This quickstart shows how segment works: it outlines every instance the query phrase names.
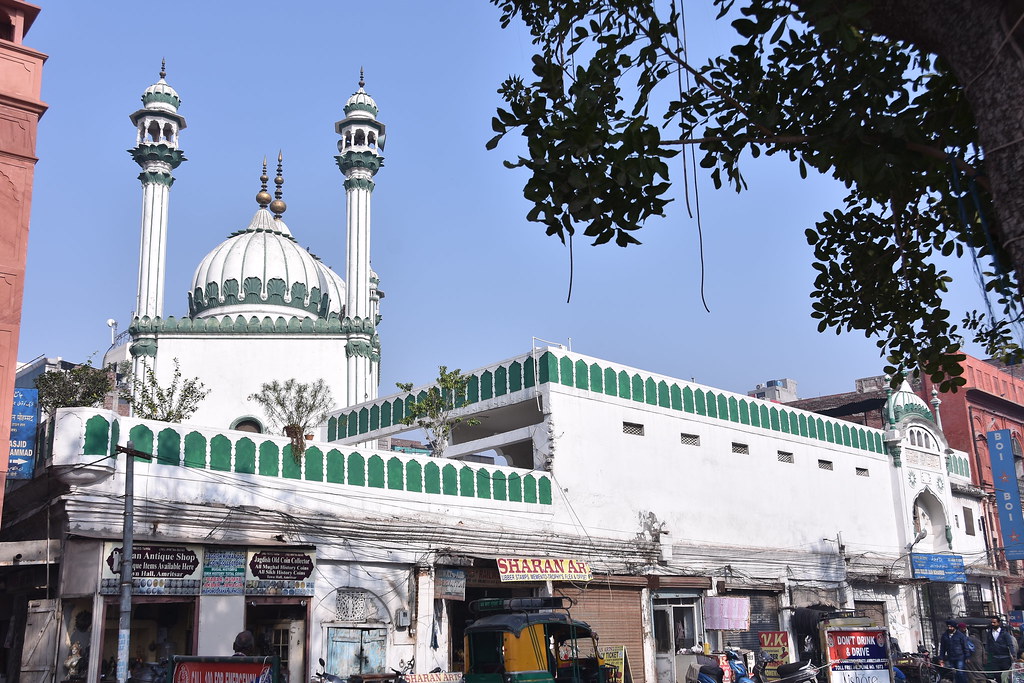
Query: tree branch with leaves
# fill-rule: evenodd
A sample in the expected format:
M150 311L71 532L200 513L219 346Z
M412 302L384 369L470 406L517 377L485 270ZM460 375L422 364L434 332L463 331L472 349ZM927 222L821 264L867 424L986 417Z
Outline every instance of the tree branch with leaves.
M315 427L323 424L334 407L334 401L329 387L321 378L308 384L293 378L282 382L275 380L269 383L263 383L259 392L252 394L247 398L262 407L267 417L276 428L282 429L283 434L290 438L292 445L292 455L296 462L300 462L305 449L305 435Z
M505 103L493 119L491 149L512 132L524 136L528 152L505 165L528 170L524 195L533 205L526 216L566 243L580 231L595 244L637 245L639 232L650 218L661 217L672 198L669 159L684 151L683 169L703 167L716 187L747 188L741 168L760 155L785 154L805 177L811 170L834 177L850 190L845 200L804 231L813 252L812 316L821 330L857 331L874 338L895 380L922 369L945 390L962 386L961 349L968 333L993 355L1021 357L1021 296L1024 284L1024 124L1018 114L1024 91L1024 62L1017 36L1005 28L1021 20L1011 4L979 0L863 0L838 4L832 0L712 0L737 33L730 49L702 64L691 63L685 47L683 5L677 0L490 0L502 10L502 26L522 20L535 45L531 77L510 76L499 89ZM967 312L959 325L943 300L952 280L942 260L952 256L978 259L986 296L983 313Z
M179 359L173 358L174 370L170 384L166 387L160 384L151 365L145 363L142 378L129 373L126 379L121 395L131 407L133 417L176 423L181 423L193 416L209 392L198 378L182 378Z
M468 381L468 377L462 374L460 369L448 370L447 366L441 365L436 383L416 397L410 395L406 402L402 424L419 427L424 431L435 457L442 457L451 440L454 430L461 425L474 426L480 423L478 419L455 416L456 412L464 405ZM406 392L413 392L413 383L396 383L397 388Z

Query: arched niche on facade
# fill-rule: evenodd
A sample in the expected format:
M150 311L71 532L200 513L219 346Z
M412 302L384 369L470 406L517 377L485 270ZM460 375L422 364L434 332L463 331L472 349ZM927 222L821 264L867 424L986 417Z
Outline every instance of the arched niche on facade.
M918 552L935 553L945 552L949 550L949 542L946 535L946 529L949 522L945 509L941 502L932 491L926 489L917 496L913 505L913 523L915 536L923 531L926 535L915 545L914 550Z

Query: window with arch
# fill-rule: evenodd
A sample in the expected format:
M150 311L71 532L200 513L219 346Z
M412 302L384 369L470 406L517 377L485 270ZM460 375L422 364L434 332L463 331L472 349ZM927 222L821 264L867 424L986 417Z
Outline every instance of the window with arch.
M908 435L911 446L933 451L939 451L939 443L928 431L922 428L911 428Z
M232 424L231 428L237 431L241 431L259 434L265 433L263 426L257 418L249 417L245 417L237 420Z

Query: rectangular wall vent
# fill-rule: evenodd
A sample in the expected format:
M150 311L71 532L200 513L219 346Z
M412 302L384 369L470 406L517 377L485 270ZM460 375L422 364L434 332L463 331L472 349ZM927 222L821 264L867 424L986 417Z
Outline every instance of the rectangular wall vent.
M749 454L749 445L740 443L734 442L732 444L732 453L743 454Z
M693 446L700 446L700 439L699 435L681 433L680 440L682 445Z
M818 459L818 465L819 469L824 470L831 471L834 469L832 461L828 460L824 460Z
M870 475L868 468L856 467L856 475L863 477L869 477Z
M795 461L793 453L789 452L782 451L778 451L778 461L784 463L793 464Z
M627 422L622 422L622 431L626 434L638 436L644 436L644 425L642 424Z

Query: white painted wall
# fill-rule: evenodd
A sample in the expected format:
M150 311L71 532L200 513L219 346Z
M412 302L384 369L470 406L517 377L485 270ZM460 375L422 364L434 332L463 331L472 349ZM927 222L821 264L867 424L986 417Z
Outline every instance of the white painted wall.
M293 378L305 383L322 379L327 383L337 406L344 404L346 384L345 336L272 334L232 335L163 335L159 337L158 353L155 361L157 378L163 387L169 385L174 369L173 358L179 358L183 378L198 377L210 392L191 421L195 424L225 429L242 416L257 416L267 426L267 418L257 403L247 400L248 396L259 391L262 383Z

